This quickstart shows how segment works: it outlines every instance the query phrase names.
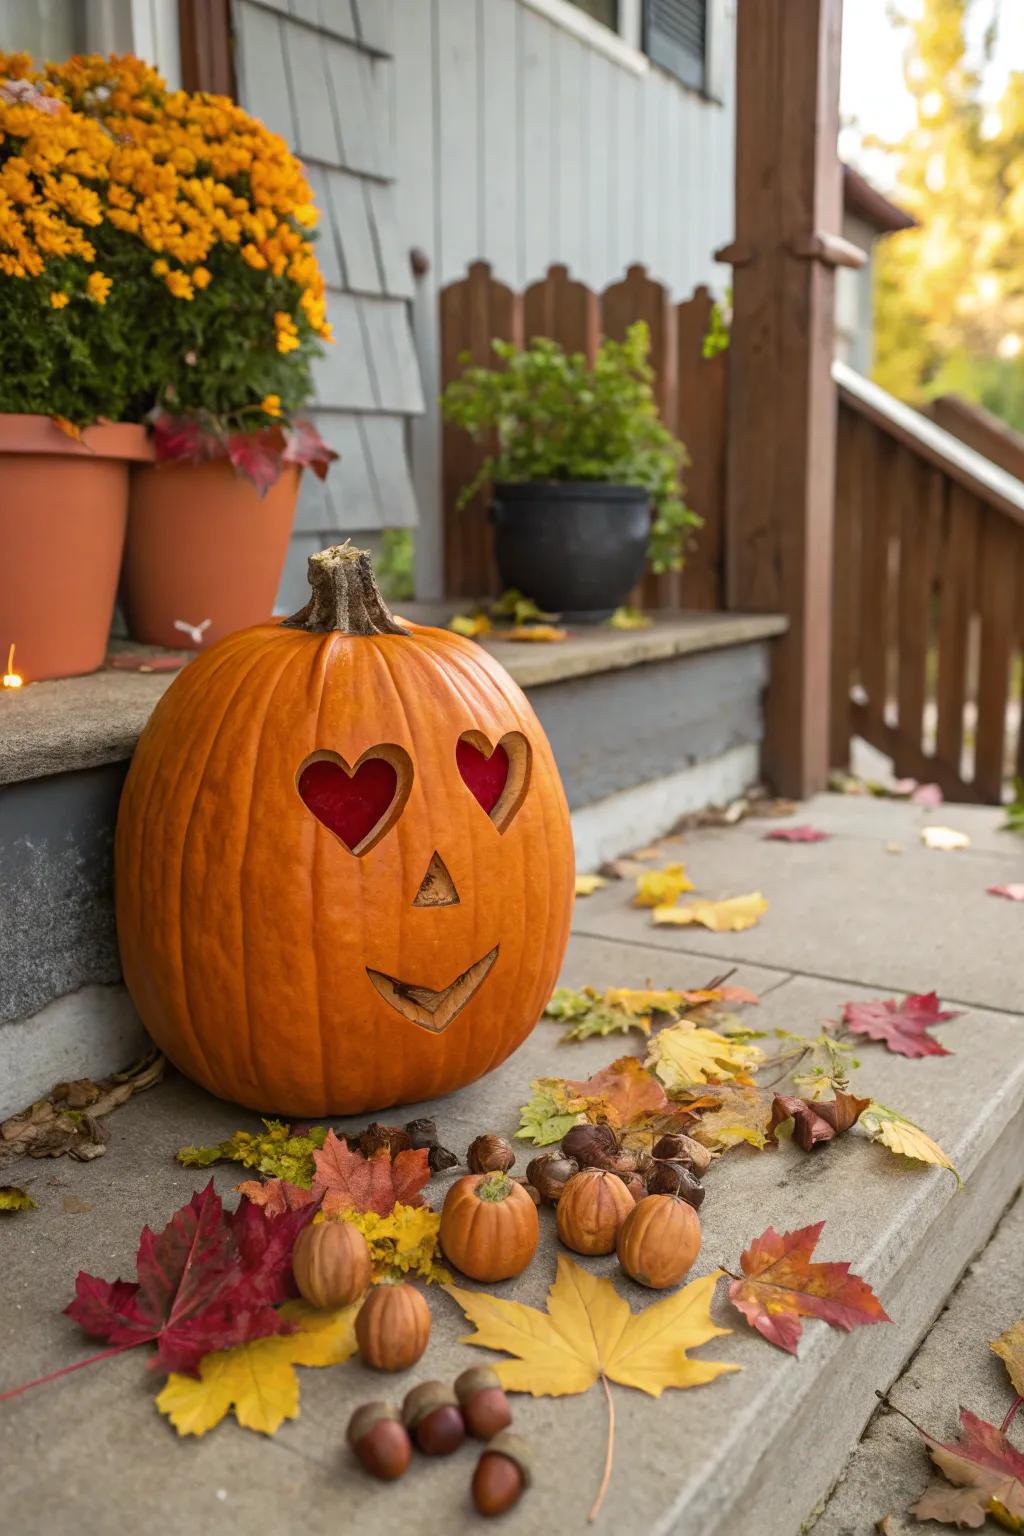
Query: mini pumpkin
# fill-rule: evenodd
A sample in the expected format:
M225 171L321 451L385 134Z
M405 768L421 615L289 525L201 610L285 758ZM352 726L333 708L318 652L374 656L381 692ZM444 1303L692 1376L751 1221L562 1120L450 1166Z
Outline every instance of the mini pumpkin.
M619 1229L628 1214L635 1209L633 1196L618 1176L605 1170L585 1169L570 1178L565 1185L556 1207L556 1222L559 1237L566 1246L581 1254L596 1255L611 1253L615 1248Z
M372 1267L369 1248L363 1233L353 1224L346 1221L325 1221L313 1223L303 1228L295 1242L292 1257L293 1274L301 1296L314 1307L324 1309L344 1307L359 1299L370 1286Z
M179 1068L221 1098L297 1116L357 1113L448 1093L499 1065L532 1030L554 986L566 944L575 882L568 809L548 742L524 694L484 649L452 632L395 621L380 597L367 554L342 545L310 557L311 601L292 618L230 634L183 670L162 697L138 743L122 796L116 843L117 917L122 966L132 999L153 1039Z
M413 1286L404 1282L385 1282L372 1289L356 1316L355 1333L360 1356L365 1364L380 1371L395 1372L408 1369L420 1359L429 1341L431 1318L429 1307L423 1295Z
M668 1194L652 1194L641 1200L623 1222L618 1234L616 1249L619 1261L626 1273L635 1281L650 1288L663 1289L676 1285L684 1278L697 1258L701 1244L700 1220L692 1206L679 1196Z
M445 1255L453 1265L470 1278L487 1283L510 1278L522 1272L533 1258L539 1239L539 1225L536 1205L524 1188L503 1171L460 1178L449 1189L443 1205L440 1229L440 1243Z

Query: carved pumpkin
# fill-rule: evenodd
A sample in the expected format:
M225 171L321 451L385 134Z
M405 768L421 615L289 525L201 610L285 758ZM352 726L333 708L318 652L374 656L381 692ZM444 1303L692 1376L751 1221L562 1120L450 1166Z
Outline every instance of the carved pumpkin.
M187 667L164 695L140 739L122 797L116 847L118 929L125 981L147 1029L175 1064L210 1091L250 1107L296 1115L350 1114L437 1096L477 1078L502 1062L531 1031L555 984L568 934L575 874L568 811L549 745L523 693L485 650L451 632L394 621L376 588L368 556L343 545L310 558L311 602L291 619L230 634Z

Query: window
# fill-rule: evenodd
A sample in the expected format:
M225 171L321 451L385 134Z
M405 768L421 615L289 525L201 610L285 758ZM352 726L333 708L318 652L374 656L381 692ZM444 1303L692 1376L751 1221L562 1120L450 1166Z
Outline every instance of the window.
M708 0L645 0L643 8L643 48L652 61L672 74L684 84L702 91L706 89L706 66L708 34Z
M571 0L575 5L596 21L608 27L615 32L619 31L619 0Z
M0 36L4 52L28 51L38 62L48 59L62 59L86 47L84 8L74 0L39 0L29 5L22 0L0 0Z

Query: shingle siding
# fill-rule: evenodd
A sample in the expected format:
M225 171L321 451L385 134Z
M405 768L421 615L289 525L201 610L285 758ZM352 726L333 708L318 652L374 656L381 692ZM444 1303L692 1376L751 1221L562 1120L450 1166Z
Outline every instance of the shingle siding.
M410 325L411 272L397 217L393 134L394 0L232 0L240 102L282 136L304 160L320 216L318 253L328 290L328 312L336 340L314 370L315 396L309 413L325 439L341 456L323 483L308 473L303 477L291 546L279 595L279 608L291 610L303 602L307 555L344 534L413 526L418 519L408 460L408 418L424 410L423 388Z

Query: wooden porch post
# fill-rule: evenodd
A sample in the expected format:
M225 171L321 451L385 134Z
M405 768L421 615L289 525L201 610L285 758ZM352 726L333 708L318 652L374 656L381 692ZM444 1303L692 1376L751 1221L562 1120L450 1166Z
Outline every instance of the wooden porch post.
M835 266L862 264L862 252L841 239L841 182L837 151L841 0L742 0L738 7L735 241L718 256L735 267L729 379L726 581L727 605L734 610L785 612L791 624L787 636L776 641L767 707L764 773L778 793L798 797L820 790L827 781L836 394L831 375Z

